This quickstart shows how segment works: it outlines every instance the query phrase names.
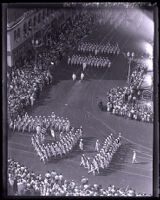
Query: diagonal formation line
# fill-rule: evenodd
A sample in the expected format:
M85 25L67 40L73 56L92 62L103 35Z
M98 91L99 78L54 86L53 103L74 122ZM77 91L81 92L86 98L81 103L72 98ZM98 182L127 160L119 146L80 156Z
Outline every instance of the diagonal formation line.
M109 129L115 134L117 134L117 132L113 129L106 123L105 123L96 117L95 116L94 114L88 111L86 112L88 113L94 118L99 121L105 126ZM123 138L127 141L128 141L133 144L135 144L144 148L150 151L152 151L152 149L148 147L146 147L131 140L126 138L123 136L121 137Z

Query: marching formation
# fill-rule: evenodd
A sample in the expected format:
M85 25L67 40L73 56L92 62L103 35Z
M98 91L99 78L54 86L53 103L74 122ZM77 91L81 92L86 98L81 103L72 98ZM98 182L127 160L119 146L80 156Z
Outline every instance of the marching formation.
M105 54L117 54L117 56L120 52L120 49L118 43L117 43L114 45L110 44L110 42L109 42L105 44L101 44L86 42L82 42L78 47L78 51L80 51L84 53L86 52L90 52L95 53L96 56L98 53Z
M100 149L99 148L100 145L98 140L96 143L96 144L95 148L98 152L92 160L88 157L87 157L83 154L81 157L81 161L80 166L82 166L88 169L88 173L93 173L94 177L96 175L96 171L99 175L100 171L100 168L104 169L108 168L111 161L118 148L120 147L121 143L121 133L115 140L112 134L111 134L105 139L104 143Z
M60 174L53 170L51 172L47 172L43 178L41 174L36 175L33 171L31 171L25 166L17 162L12 159L8 159L8 182L9 188L15 195L20 196L149 196L144 193L138 193L134 190L131 188L127 186L126 188L117 188L113 185L107 186L109 187L104 188L100 185L96 184L91 185L88 180L87 178L83 177L82 176L81 183L76 183L73 179L72 181L66 180L62 174Z
M111 61L107 58L109 57L100 57L94 56L88 55L90 56L75 55L71 55L73 56L69 56L68 59L68 65L83 65L85 63L86 66L89 66L99 68L104 68L108 67L108 69L111 65Z
M9 125L9 126L13 131L18 130L18 132L22 131L23 133L26 131L29 133L39 131L36 129L45 129L51 133L52 136L54 131L59 132L68 132L70 129L70 122L68 118L65 118L57 116L56 115L53 111L50 116L41 116L41 115L33 117L34 116L29 116L28 113L24 113L26 114L22 116L18 115L17 119L11 120L10 118Z
M80 139L82 138L82 134L83 130L81 125L78 129L70 126L70 121L66 118L61 117L57 116L53 111L50 116L46 117L47 116L29 116L26 112L24 116L19 116L18 114L17 120L11 121L9 126L13 131L17 130L19 132L36 133L31 138L31 142L37 154L40 158L40 160L44 162L45 163L51 160L52 157L57 158L59 155L62 159L62 156L68 154L78 143L80 140L80 148L82 148L82 143ZM48 132L51 135L54 142L45 144L45 137Z
M50 144L48 143L46 144L44 143L45 137L41 132L32 136L31 139L32 144L37 154L40 158L41 161L45 164L51 160L52 158L56 158L55 159L59 157L61 158L66 155L73 150L74 146L75 147L82 136L82 130L81 128L76 130L75 128L71 128L71 129L69 132L63 133L61 131L60 135L59 140L55 141Z

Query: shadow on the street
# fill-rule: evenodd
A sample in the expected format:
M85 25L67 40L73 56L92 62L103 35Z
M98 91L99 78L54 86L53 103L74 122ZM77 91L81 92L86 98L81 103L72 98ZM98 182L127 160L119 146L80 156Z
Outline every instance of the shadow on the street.
M118 150L113 157L111 163L110 163L108 168L106 169L100 169L100 174L97 175L100 176L106 176L115 172L118 170L119 170L123 169L125 165L123 165L127 162L126 161L125 162L126 158L130 152L130 149L131 151L133 145L129 143L125 143L127 144L122 144Z

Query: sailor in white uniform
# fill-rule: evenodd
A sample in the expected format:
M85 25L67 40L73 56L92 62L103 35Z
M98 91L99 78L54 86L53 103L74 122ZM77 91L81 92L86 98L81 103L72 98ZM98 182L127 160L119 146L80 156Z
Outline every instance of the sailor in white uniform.
M77 80L76 79L76 74L73 73L72 76L73 81Z
M83 145L83 141L82 143L83 139L80 139L79 146L79 147L82 152L84 150Z
M98 139L96 141L95 147L95 151L99 152L100 147L100 143Z
M84 73L82 71L81 75L80 79L81 78L82 81L84 78Z
M133 152L132 163L133 164L137 162L136 157L136 151L134 150Z

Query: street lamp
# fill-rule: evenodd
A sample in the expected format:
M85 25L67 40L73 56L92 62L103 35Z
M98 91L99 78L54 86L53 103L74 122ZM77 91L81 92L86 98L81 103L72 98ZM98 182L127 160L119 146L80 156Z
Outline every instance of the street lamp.
M42 46L42 42L40 40L36 39L32 39L32 45L35 51L35 66L37 69L37 58L38 52L38 48Z
M127 52L127 56L129 60L129 65L128 72L127 81L129 84L130 80L130 75L131 67L131 63L135 55L135 53L134 52L130 53L132 52Z

